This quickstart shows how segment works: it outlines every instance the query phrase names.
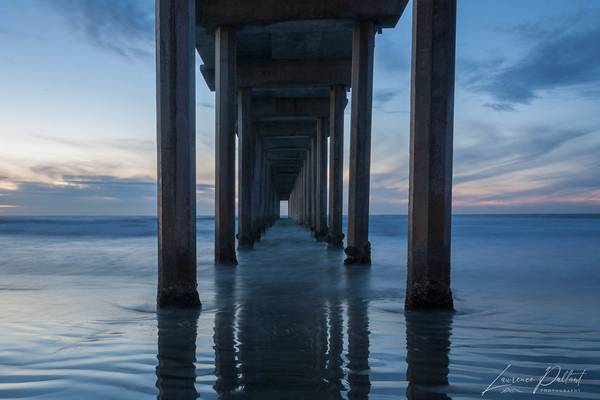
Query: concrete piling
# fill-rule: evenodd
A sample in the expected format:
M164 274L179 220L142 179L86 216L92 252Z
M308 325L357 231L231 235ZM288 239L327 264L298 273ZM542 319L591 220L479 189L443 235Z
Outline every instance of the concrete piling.
M157 130L158 170L158 278L157 303L160 307L176 306L191 307L200 306L196 278L196 204L195 159L195 57L194 53L195 33L195 0L157 0L156 5Z
M370 264L371 260L370 243L368 239L369 209L371 133L374 41L375 29L373 21L360 21L355 23L353 32L352 53L352 94L350 134L349 200L348 205L348 245L345 250L347 256L345 264Z
M407 286L405 305L406 309L434 309L453 310L453 300L450 285L451 192L452 188L453 107L454 101L456 0L418 0L413 4L413 55L412 68L409 213Z

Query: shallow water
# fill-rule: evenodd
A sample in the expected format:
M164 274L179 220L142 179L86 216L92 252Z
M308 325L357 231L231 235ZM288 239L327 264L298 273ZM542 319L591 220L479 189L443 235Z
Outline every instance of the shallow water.
M213 219L198 219L198 272L202 311L155 312L156 266L155 219L146 218L1 218L0 228L0 398L73 399L201 398L302 399L468 399L483 398L510 399L551 398L600 398L600 218L592 216L455 216L453 238L453 287L457 313L403 313L406 272L406 216L376 216L371 218L372 267L343 267L343 254L313 240L306 230L285 219L277 223L251 251L240 252L237 268L212 266ZM585 374L579 383L551 381L559 370ZM505 375L519 381L507 387L488 387L508 365ZM552 368L535 396L532 391L548 367Z

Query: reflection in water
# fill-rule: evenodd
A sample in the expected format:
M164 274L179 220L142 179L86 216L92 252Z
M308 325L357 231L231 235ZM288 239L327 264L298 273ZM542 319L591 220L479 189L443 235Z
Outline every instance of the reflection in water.
M406 312L407 370L407 377L408 385L406 394L409 400L447 400L451 398L447 396L448 384L450 341L453 313L447 312L423 313L415 312Z
M370 388L368 359L369 327L367 312L368 271L347 273L345 289L343 277L339 270L322 277L319 286L291 280L265 282L258 277L244 276L238 269L216 271L215 281L217 310L214 333L216 373L217 382L214 387L220 398L293 399L367 399ZM344 300L347 308L348 350L348 387L344 386L343 352L344 342ZM235 271L243 276L236 285Z
M216 296L215 300L217 309L215 316L214 336L215 366L215 370L216 380L214 386L215 391L220 394L232 392L237 386L237 368L235 342L235 332L234 328L235 316L235 269L224 267L220 271L215 277Z
M174 309L172 310L161 310L157 313L158 323L158 365L156 369L157 380L156 385L159 391L158 400L177 399L183 400L196 399L199 395L195 389L196 370L195 372L197 324L200 313L200 309L184 310Z
M326 377L330 384L329 388L330 399L342 399L340 392L344 390L342 381L344 377L342 353L344 336L343 329L343 305L337 291L333 291L328 303L329 325L329 350L327 362L327 373Z
M368 399L371 386L369 374L369 335L368 306L368 296L369 268L359 268L348 269L347 279L348 307L348 357L349 361L348 366L348 380L350 388L348 395L349 399Z

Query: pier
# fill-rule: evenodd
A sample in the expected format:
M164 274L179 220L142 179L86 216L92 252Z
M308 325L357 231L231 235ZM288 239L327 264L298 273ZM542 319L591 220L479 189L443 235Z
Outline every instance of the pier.
M306 227L317 240L325 240L332 249L344 248L348 269L371 264L371 245L369 238L369 199L374 50L375 36L395 27L406 8L407 0L303 0L283 2L279 0L156 0L159 276L157 301L159 306L199 306L196 271L195 89L196 71L215 94L215 237L214 260L216 265L236 265L238 249L253 247L268 228L279 218L280 201L288 201L289 218ZM411 87L409 237L406 309L453 309L450 282L450 247L456 0L414 0ZM348 221L346 234L342 233L344 113L350 102L349 144ZM196 50L203 63L199 71L194 70Z

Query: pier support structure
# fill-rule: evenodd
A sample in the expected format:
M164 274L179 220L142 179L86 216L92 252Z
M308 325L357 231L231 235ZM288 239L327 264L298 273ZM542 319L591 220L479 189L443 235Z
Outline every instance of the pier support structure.
M157 303L159 307L172 306L188 307L201 305L197 291L196 270L196 206L195 151L195 0L156 0L157 108L158 189L158 280Z
M262 143L255 128L255 132L253 144L253 157L252 180L252 186L251 197L252 207L251 216L252 222L251 226L252 232L252 241L255 242L260 240L261 236L261 226L260 207L261 201L260 196L262 160L261 156L262 152Z
M330 246L342 247L343 137L343 116L346 89L352 88L352 102L346 263L370 264L370 244L368 238L374 31L395 27L408 0L349 0L344 2L325 0L258 0L251 2L207 2L195 0L156 0L158 177L159 305L199 305L196 285L195 116L195 47L203 63L200 71L209 89L215 91L215 227L214 264L236 264L235 216L236 130L239 136L238 247L251 246L279 216L279 201L288 199L291 217L313 231L318 239L326 235ZM451 175L451 129L441 127L441 92L427 89L428 84L436 89L444 85L440 70L448 66L444 56L444 44L449 32L443 28L448 5L455 7L455 0L415 0L415 11L419 26L433 25L430 31L419 35L419 58L431 63L431 83L417 77L413 64L413 169L424 160L430 160L429 178L433 183L435 174ZM426 190L419 186L430 183L420 169L410 174L415 190L410 201L423 201L427 210L411 205L411 250L410 263L421 264L421 240L437 242L425 248L433 254L440 245L440 251L426 260L432 266L441 265L450 240L428 225L432 219L446 217L438 208L449 196L440 201L432 183ZM433 119L425 144L415 138L422 124L414 121ZM438 131L445 129L450 148L433 149L441 140ZM330 136L329 193L327 189L327 136ZM415 103L432 109L414 113ZM409 282L422 283L418 274L409 275ZM449 224L449 218L442 224L444 230Z
M327 128L327 120L324 118L317 118L317 129L315 141L315 162L316 166L315 171L316 180L315 185L315 199L316 203L315 212L315 237L319 240L325 240L328 232L327 223Z
M309 226L310 230L314 232L316 224L316 158L316 137L314 136L311 138L310 145L308 167L309 172L308 189L309 211Z
M370 264L371 260L370 243L368 239L370 176L371 131L372 113L373 60L374 52L374 38L375 32L374 23L370 21L357 21L353 30L352 55L352 99L351 106L349 178L348 221L348 245L345 250L347 256L345 264Z
M413 3L413 36L411 108L409 216L407 287L405 305L406 309L453 309L453 301L450 286L451 191L452 187L453 112L454 98L456 1L457 0L418 0Z
M252 220L252 187L254 148L254 140L252 114L251 109L252 95L251 88L240 88L238 92L238 103L237 107L238 119L237 125L238 129L238 141L239 145L238 158L238 247L242 248L247 247L252 247L253 243Z
M236 85L236 48L235 31L232 27L218 26L215 33L215 63L216 121L215 160L215 264L237 264L235 245L235 130L237 90Z
M346 103L346 88L340 85L336 85L331 88L330 93L329 140L329 185L328 208L328 234L327 241L331 247L342 247L344 236L342 226L343 204L343 159L344 151L343 147L344 137L344 110Z

